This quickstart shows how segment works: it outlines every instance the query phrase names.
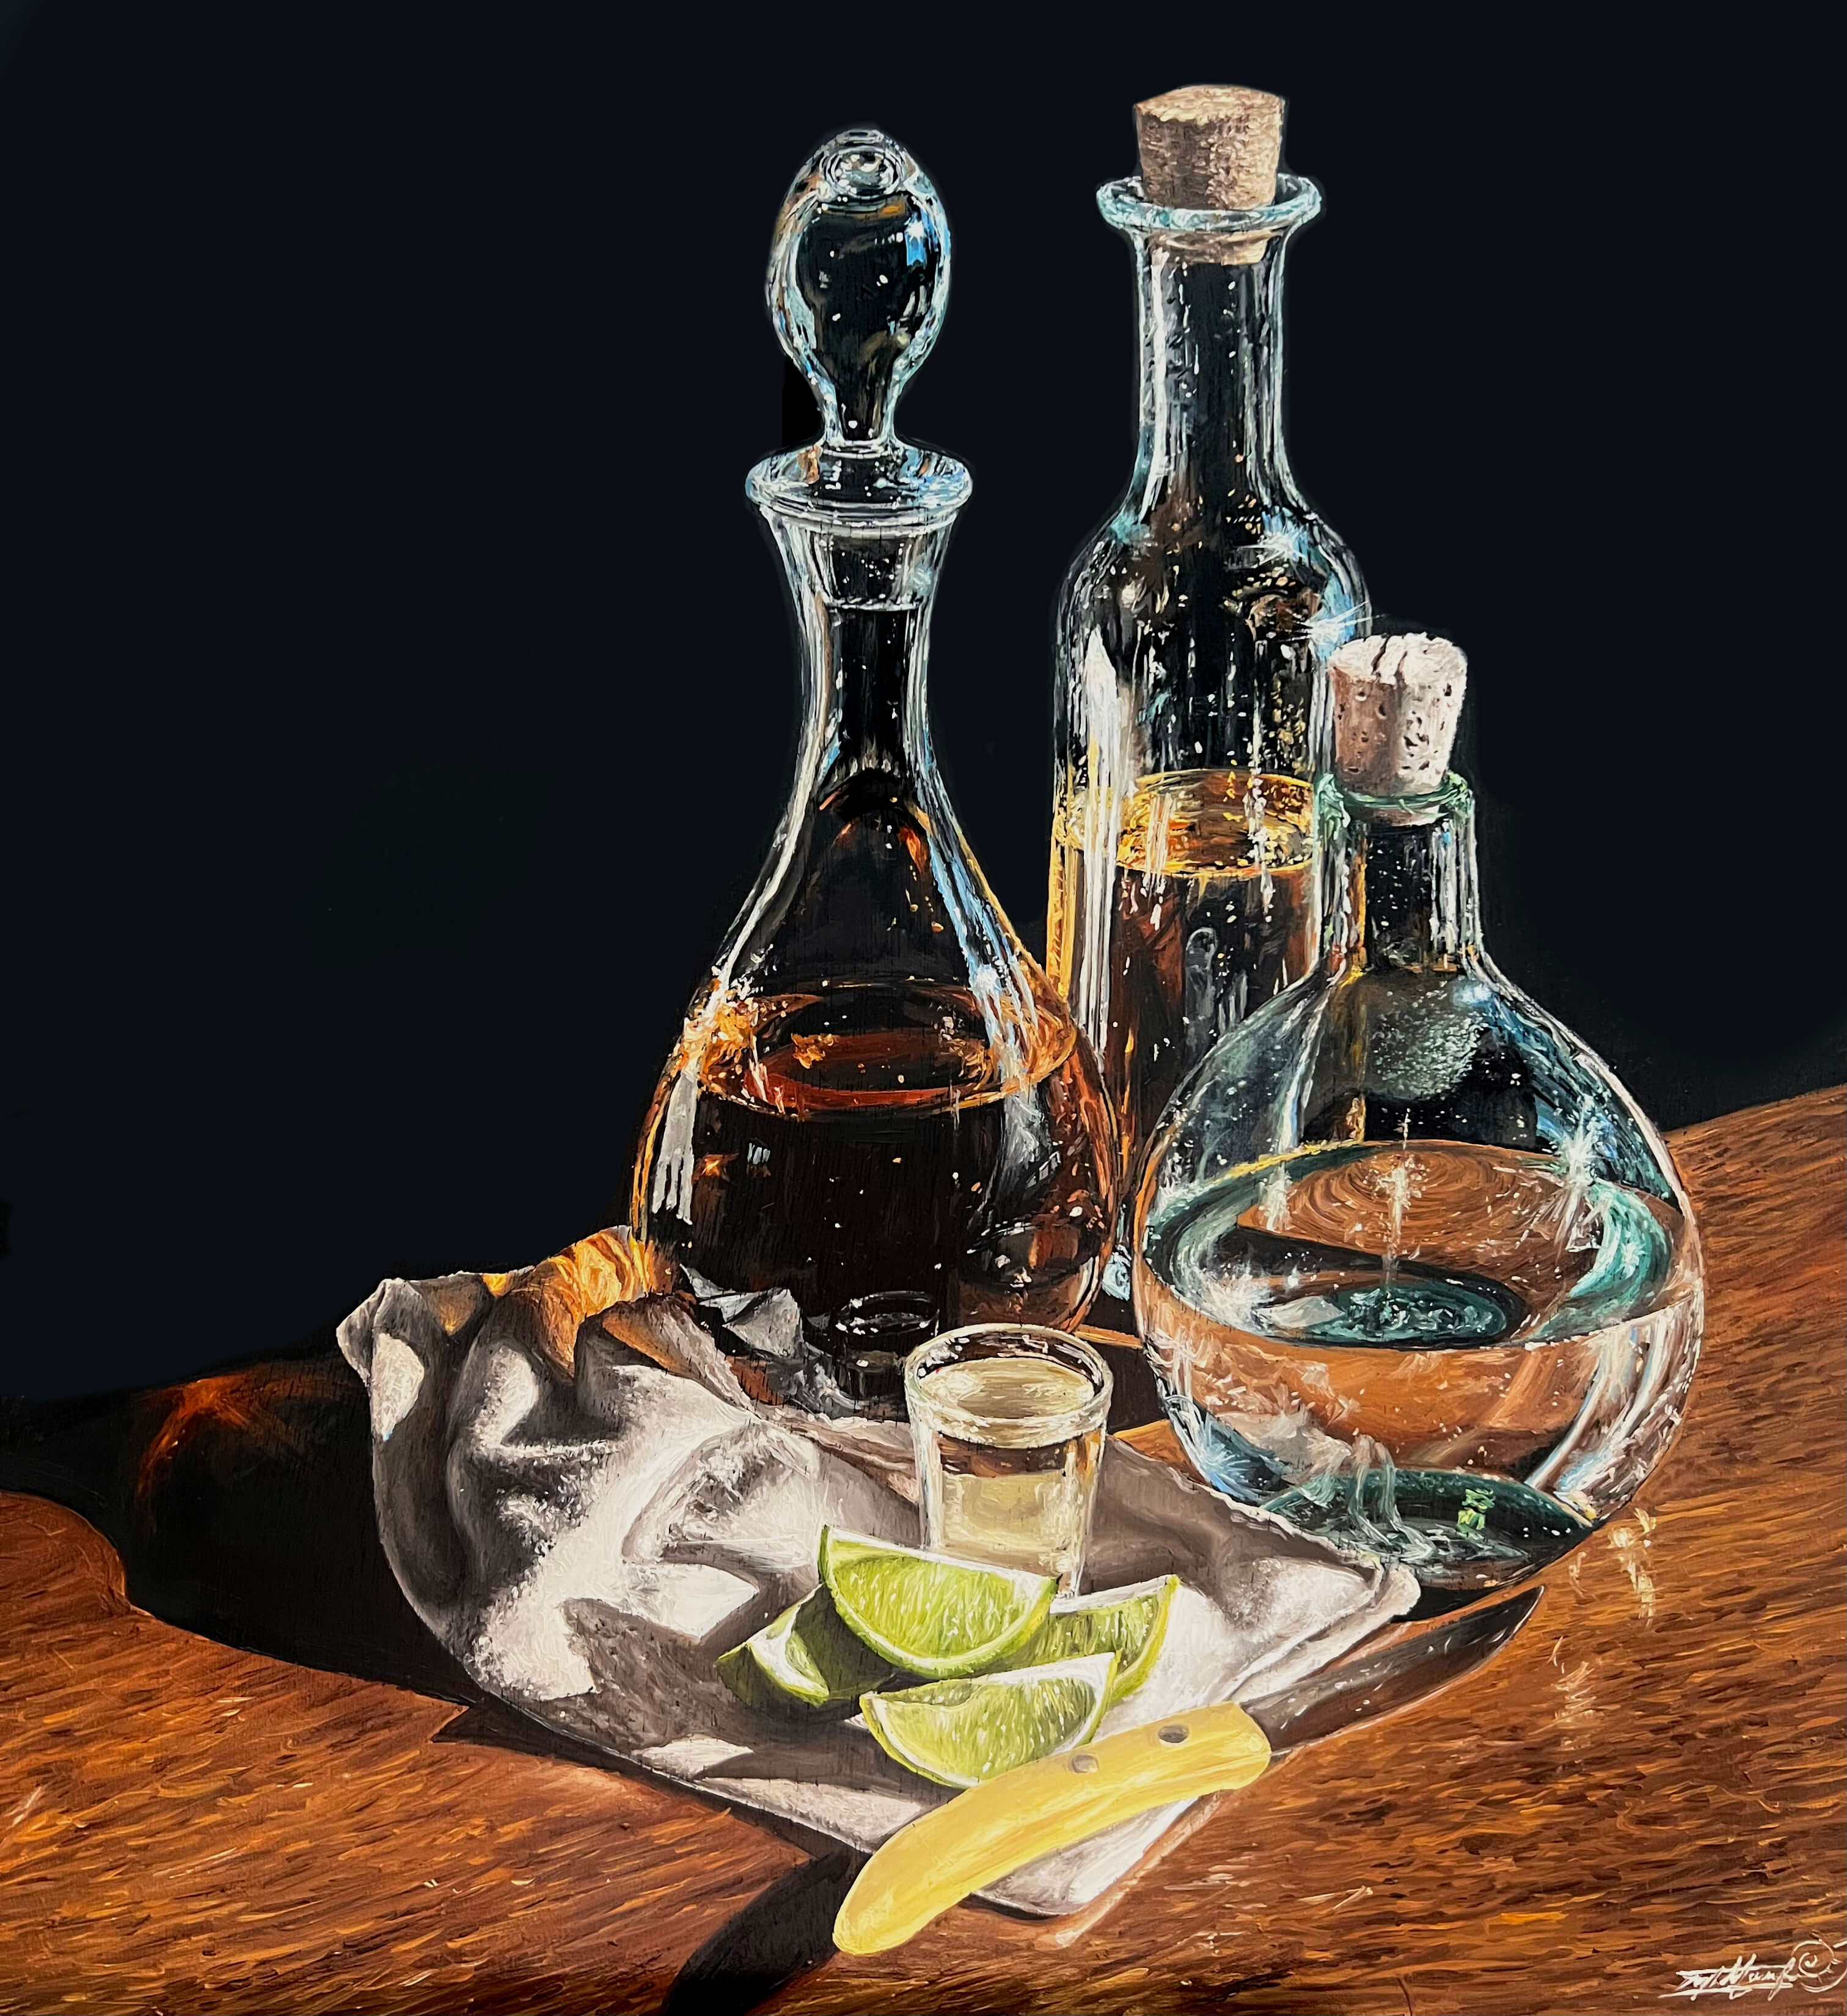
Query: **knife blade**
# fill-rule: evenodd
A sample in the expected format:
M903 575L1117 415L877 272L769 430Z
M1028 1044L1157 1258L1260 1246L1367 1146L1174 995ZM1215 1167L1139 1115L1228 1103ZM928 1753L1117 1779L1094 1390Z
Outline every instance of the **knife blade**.
M1539 1584L1453 1617L1449 1622L1365 1657L1332 1665L1292 1687L1271 1694L1246 1705L1247 1712L1266 1735L1273 1755L1280 1755L1338 1733L1344 1728L1392 1713L1426 1698L1492 1658L1522 1628L1544 1591Z
M1535 1586L1457 1617L1433 1630L1242 1706L1231 1701L1171 1716L1012 1769L967 1790L898 1831L871 1856L848 1893L833 1924L834 1944L848 1953L872 1954L903 1943L956 1903L1028 1864L1153 1807L1240 1787L1255 1780L1274 1757L1406 1708L1460 1679L1494 1656L1523 1625L1543 1590Z

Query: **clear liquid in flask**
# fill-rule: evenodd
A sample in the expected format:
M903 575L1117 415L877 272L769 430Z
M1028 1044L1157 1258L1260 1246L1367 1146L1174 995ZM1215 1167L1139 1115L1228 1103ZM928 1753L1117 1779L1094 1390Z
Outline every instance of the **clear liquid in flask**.
M1648 1192L1572 1173L1565 1158L1467 1143L1421 1139L1318 1146L1230 1175L1149 1225L1136 1270L1136 1301L1175 1425L1204 1474L1237 1497L1408 1562L1427 1585L1467 1590L1517 1580L1577 1543L1599 1516L1626 1455L1626 1428L1655 1407L1699 1318L1700 1287L1680 1212Z

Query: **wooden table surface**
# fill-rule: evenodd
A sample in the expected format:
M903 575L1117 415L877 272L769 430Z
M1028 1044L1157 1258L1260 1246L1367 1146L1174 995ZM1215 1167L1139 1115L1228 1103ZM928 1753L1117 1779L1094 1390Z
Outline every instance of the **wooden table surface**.
M1293 1758L1244 1792L1206 1805L1102 1911L1050 1927L963 1907L877 1960L837 1956L764 2005L778 2010L1612 2012L1687 2007L1682 1974L1845 1940L1843 1093L1835 1091L1688 1130L1674 1142L1705 1241L1711 1298L1703 1361L1682 1438L1636 1504L1548 1576L1540 1607L1520 1638L1465 1686ZM131 1604L116 1552L77 1514L37 1497L0 1497L0 2009L45 2011L589 2010L657 2008L678 1971L744 1905L779 1878L798 1896L807 1852L758 1821L617 1769L545 1752L490 1710L231 1648ZM1774 1997L1778 2009L1840 2011L1817 1970ZM1770 2000L1767 1985L1693 2004Z

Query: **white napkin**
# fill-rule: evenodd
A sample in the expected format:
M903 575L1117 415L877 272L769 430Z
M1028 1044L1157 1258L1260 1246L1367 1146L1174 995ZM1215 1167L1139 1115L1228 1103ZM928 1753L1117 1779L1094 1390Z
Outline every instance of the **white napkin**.
M897 1766L861 1728L783 1721L746 1710L717 1678L714 1660L812 1587L817 1530L823 1522L913 1545L919 1539L908 1431L899 1424L823 1420L752 1399L680 1297L655 1294L582 1323L568 1374L506 1288L524 1277L461 1275L427 1282L386 1281L340 1327L340 1347L370 1392L376 1507L384 1547L417 1614L484 1688L553 1728L726 1801L761 1809L868 1850L949 1794ZM1103 1463L1086 1582L1097 1589L1176 1571L1183 1579L1161 1656L1144 1687L1105 1717L1100 1734L1235 1696L1254 1697L1302 1678L1412 1604L1417 1585L1407 1571L1293 1532L1112 1442ZM1125 1872L1182 1810L1158 1809L1022 1870L985 1895L1016 1909L1051 1916L1080 1908Z

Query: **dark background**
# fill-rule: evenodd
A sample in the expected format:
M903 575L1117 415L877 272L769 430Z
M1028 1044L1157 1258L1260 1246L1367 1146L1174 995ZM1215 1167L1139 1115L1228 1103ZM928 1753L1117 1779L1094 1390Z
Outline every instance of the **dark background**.
M940 753L978 856L1028 941L1043 933L1051 604L1067 558L1122 492L1133 448L1132 271L1090 192L1134 166L1132 103L1185 81L1248 81L1288 95L1285 160L1328 196L1291 257L1290 438L1303 487L1356 549L1381 611L1462 643L1475 682L1461 759L1479 787L1489 941L1506 970L1583 1034L1667 1127L1847 1077L1847 1035L1816 857L1827 793L1813 783L1832 592L1811 553L1828 551L1778 463L1813 427L1780 113L1741 52L1680 26L1672 56L1508 13L1491 41L1354 33L1309 9L1103 40L1068 21L1043 45L944 13L766 17L745 32L704 13L92 5L0 0L0 679L5 694L0 1191L12 1208L0 1277L0 1391L48 1393L151 1381L295 1341L352 1307L383 1275L518 1265L622 1212L637 1125L681 1013L765 854L793 755L796 697L782 581L740 488L753 459L815 431L767 324L761 283L776 204L809 149L841 125L885 124L933 173L955 230L952 312L900 426L967 460L977 481L942 585L931 671Z

